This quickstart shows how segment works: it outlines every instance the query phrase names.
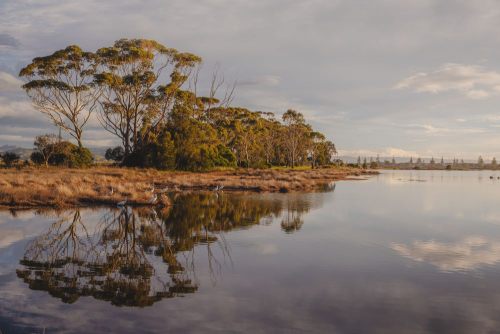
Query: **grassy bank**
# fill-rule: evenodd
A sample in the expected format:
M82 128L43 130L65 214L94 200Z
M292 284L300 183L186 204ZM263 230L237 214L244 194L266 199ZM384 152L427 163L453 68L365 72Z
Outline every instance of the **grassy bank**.
M0 207L17 207L50 206L56 207L107 204L114 204L125 199L131 204L138 205L147 205L149 200L152 196L151 190L154 184L155 191L159 193L163 187L169 186L168 192L186 190L211 190L217 185L224 185L224 191L306 191L313 190L319 185L329 181L345 179L350 176L377 173L349 168L343 169L289 170L279 169L230 172L197 173L161 172L154 170L115 168L70 169L25 169L21 170L9 169L0 170ZM165 205L169 204L167 196L162 196L158 203ZM114 190L112 196L108 194L112 186Z

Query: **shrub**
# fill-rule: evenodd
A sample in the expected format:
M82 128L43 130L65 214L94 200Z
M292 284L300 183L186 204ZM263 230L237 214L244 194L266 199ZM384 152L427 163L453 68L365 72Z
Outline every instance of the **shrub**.
M114 148L108 148L105 153L105 159L108 160L112 160L116 162L116 163L121 162L123 161L124 157L124 149L120 146L118 146Z
M74 168L87 168L93 165L92 155L89 149L70 144L73 145L72 149L67 161L68 161L68 166Z
M237 163L237 159L233 152L230 150L225 146L221 144L220 143L217 147L218 154L214 157L212 159L213 165L219 167L236 167Z
M1 158L4 163L8 166L10 166L16 163L20 160L20 156L13 152L7 152L3 154Z
M262 161L258 162L257 162L253 164L252 163L252 168L259 169L267 169L271 168L271 164L268 164Z
M173 170L175 167L175 162L176 152L173 139L171 141L171 136L169 132L165 132L158 138L154 142L146 144L144 147L137 149L126 158L123 161L123 165L130 167L151 168L155 168L159 170Z

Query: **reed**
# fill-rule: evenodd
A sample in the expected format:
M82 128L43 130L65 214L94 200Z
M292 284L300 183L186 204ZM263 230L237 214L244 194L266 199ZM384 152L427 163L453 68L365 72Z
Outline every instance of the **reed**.
M52 168L45 169L27 168L21 170L13 169L6 169L0 170L0 206L7 207L21 207L44 206L59 207L104 204L114 204L126 198L131 205L146 205L152 196L150 191L153 185L158 193L167 185L170 191L194 190L211 191L215 186L224 184L224 191L269 191L273 192L304 191L314 190L319 184L323 184L329 181L345 179L352 175L371 174L375 172L349 168L331 169L298 170L284 169L226 171L202 173L164 172L151 169L137 169L106 167L98 167L89 169L74 169ZM164 205L169 205L168 198L164 196L159 202ZM112 186L114 191L112 195L107 195Z

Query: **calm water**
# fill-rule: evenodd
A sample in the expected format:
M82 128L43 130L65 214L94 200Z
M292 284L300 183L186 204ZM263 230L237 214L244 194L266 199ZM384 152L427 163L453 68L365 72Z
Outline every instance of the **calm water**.
M366 181L342 181L325 188L323 192L304 194L196 194L172 195L173 206L171 210L115 209L20 212L0 212L0 329L2 333L59 333L101 333L215 332L220 331L237 332L415 333L500 333L500 178L500 172L386 171Z

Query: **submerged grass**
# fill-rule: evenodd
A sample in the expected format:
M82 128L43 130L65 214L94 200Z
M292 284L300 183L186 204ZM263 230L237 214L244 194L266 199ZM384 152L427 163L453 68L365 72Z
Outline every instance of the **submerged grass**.
M339 169L282 169L231 171L223 171L207 173L162 172L150 169L137 169L99 167L86 170L53 168L44 169L28 168L22 170L10 169L0 170L0 206L7 207L21 207L44 206L60 207L99 204L114 204L125 199L131 204L138 205L146 205L153 195L150 191L154 184L155 192L160 193L163 188L168 186L170 191L193 190L211 190L218 185L224 185L224 191L279 191L283 192L312 190L320 184L330 181L344 179L352 175L371 174L378 172L365 171L351 168ZM159 203L165 205L169 204L167 196L159 196ZM112 195L107 195L112 187L114 191Z

